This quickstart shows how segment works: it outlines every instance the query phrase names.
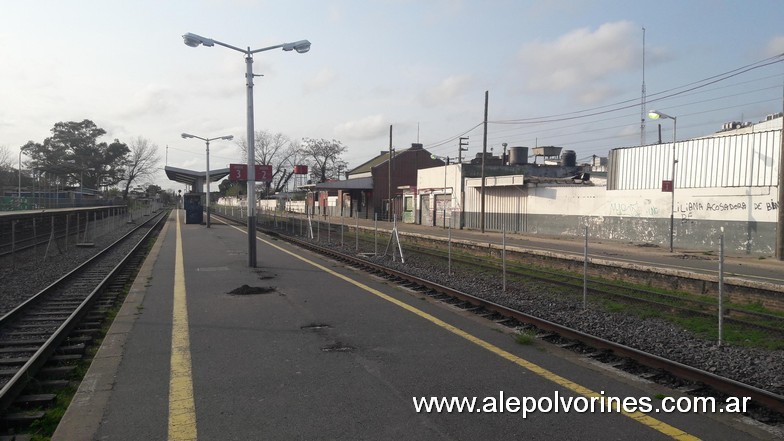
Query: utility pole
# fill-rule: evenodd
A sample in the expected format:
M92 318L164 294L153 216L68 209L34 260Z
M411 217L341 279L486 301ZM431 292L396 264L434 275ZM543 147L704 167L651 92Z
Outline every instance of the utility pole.
M778 220L776 238L776 256L779 261L784 261L784 83L782 83L782 127L780 135L779 168L778 191Z
M462 163L462 152L468 150L468 137L460 137L459 140L458 162L458 164ZM462 147L466 146L466 148Z
M389 132L389 142L388 175L388 197L389 203L388 214L388 218L391 218L390 214L392 213L392 192L391 188L392 178L392 155L393 151L392 142L392 130L394 126L390 125Z
M483 149L481 163L481 191L480 198L481 196L480 219L480 229L483 234L485 231L485 159L487 148L487 131L488 109L489 92L485 91L484 120L483 124L484 128L483 141Z
M641 136L640 145L643 146L645 145L645 136L646 122L645 113L647 112L646 108L646 98L645 71L645 35L646 29L642 26L643 36L642 47L643 51L642 56L642 76L641 99Z

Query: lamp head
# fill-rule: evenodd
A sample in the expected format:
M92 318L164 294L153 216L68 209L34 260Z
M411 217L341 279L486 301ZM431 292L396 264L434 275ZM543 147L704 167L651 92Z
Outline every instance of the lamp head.
M209 47L214 46L214 42L212 39L200 36L196 34L191 33L187 33L182 36L185 44L191 47L198 47L199 45L203 45Z
M233 135L226 135L228 136L224 136L219 139L226 140L231 140L233 139Z
M305 53L310 50L311 44L308 40L301 40L296 42L283 44L282 50L287 51L295 50L299 53Z
M182 132L181 137L185 139L189 138L193 138L194 136L195 135L191 135L186 133L183 133Z
M650 110L652 111L649 111L648 116L650 119L656 120L662 118L666 118L675 120L676 118L674 117L659 111L654 110Z

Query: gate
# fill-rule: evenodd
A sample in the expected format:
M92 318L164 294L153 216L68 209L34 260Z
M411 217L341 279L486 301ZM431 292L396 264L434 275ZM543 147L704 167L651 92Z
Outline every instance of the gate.
M420 196L420 217L421 215L420 224L422 225L426 225L430 226L434 225L433 222L432 211L430 207L430 194L425 194Z
M450 207L451 203L451 194L445 194L443 195L435 195L435 226L440 226L446 228L448 224L448 220L451 215Z

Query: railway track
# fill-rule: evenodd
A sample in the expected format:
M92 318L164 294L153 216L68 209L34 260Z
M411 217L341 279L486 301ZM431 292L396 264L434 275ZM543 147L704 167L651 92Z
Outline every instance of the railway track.
M694 296L683 294L672 294L635 287L606 280L599 280L595 278L589 278L587 288L588 294L602 298L611 299L668 311L686 316L700 316L714 320L718 315L718 303ZM775 315L736 307L724 307L724 323L744 329L761 330L784 339L784 316ZM507 277L513 282L534 280L576 290L573 292L582 292L584 278L563 272L557 272L529 265L506 262ZM498 272L502 265L499 259L490 259L486 258L481 260L452 256L452 262L494 272ZM411 252L446 260L446 253L429 248L409 244L405 247Z
M24 412L25 404L35 407L38 403L52 398L52 394L21 395L28 385L42 386L63 384L82 358L87 344L98 334L107 314L118 301L143 261L150 238L154 237L163 225L167 211L162 211L138 226L82 264L0 318L0 411L5 427L12 427L17 424L26 424L42 416L42 412ZM47 381L46 378L60 378L60 381Z
M261 222L258 229L304 248L308 249L389 280L411 289L470 311L511 327L525 326L535 328L541 336L547 339L557 338L562 342L562 346L581 345L598 354L608 354L628 360L654 371L664 373L679 379L705 386L721 394L740 397L750 397L753 402L762 407L780 415L784 414L784 395L766 390L718 375L602 338L547 320L540 318L440 284L375 263L356 255L345 253L333 248L326 247L272 230L264 230ZM242 220L216 214L216 216L243 225Z
M718 320L718 302L714 299L708 299L704 296L685 293L669 293L662 290L656 291L609 280L589 277L586 291L593 298L618 301L627 304L644 307L651 311L666 311L668 315L684 317L701 317L710 321ZM723 318L725 325L734 326L742 332L761 331L771 336L771 340L784 340L784 316L757 311L737 305L723 307ZM506 263L506 273L510 282L528 282L533 280L574 290L575 293L582 293L584 278L564 271L556 271L538 266L515 261L510 258ZM455 265L466 265L473 270L482 270L497 274L501 271L502 263L496 249L478 259L476 255L466 255L464 251L451 253L450 260ZM347 241L360 249L359 243L372 244L367 234L361 233L355 237L347 237L341 230L347 225L335 224L325 224L321 222L318 227L320 235L325 235L328 241L340 239L341 247ZM303 229L301 218L298 225L294 218L278 217L268 222L259 223L269 225L273 231L284 232L293 236L302 235ZM443 249L406 243L407 253L420 255L447 261L447 252Z

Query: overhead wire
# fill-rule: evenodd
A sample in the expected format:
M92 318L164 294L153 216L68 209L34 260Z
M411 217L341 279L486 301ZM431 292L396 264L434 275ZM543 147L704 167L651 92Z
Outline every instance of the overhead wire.
M520 137L530 137L538 134L564 130L564 128L577 127L586 123L576 121L639 107L639 97L606 105L575 111L537 117L502 120L487 120L488 124L500 126L524 126L507 130L495 129L489 140L501 140L500 132L510 135ZM680 86L668 89L648 95L647 104L656 103L668 99L698 95L738 86L762 81L773 78L781 78L783 74L775 74L728 85L706 89L707 87L738 76L742 74L784 61L784 53ZM762 87L752 90L681 104L675 107L682 107L709 102L714 102L757 93L779 88L779 85ZM427 145L428 149L436 149L454 141L480 127L484 122L480 122L472 127L458 134ZM567 135L614 129L631 128L639 128L639 120L627 124L581 130ZM631 112L617 116L589 121L594 125L613 120L635 116ZM700 114L768 102L776 100L762 100L693 114ZM550 126L531 132L527 129L535 125ZM622 139L630 135L604 137L596 140L613 139ZM552 126L552 123L573 122L575 124ZM590 142L580 140L577 144Z

